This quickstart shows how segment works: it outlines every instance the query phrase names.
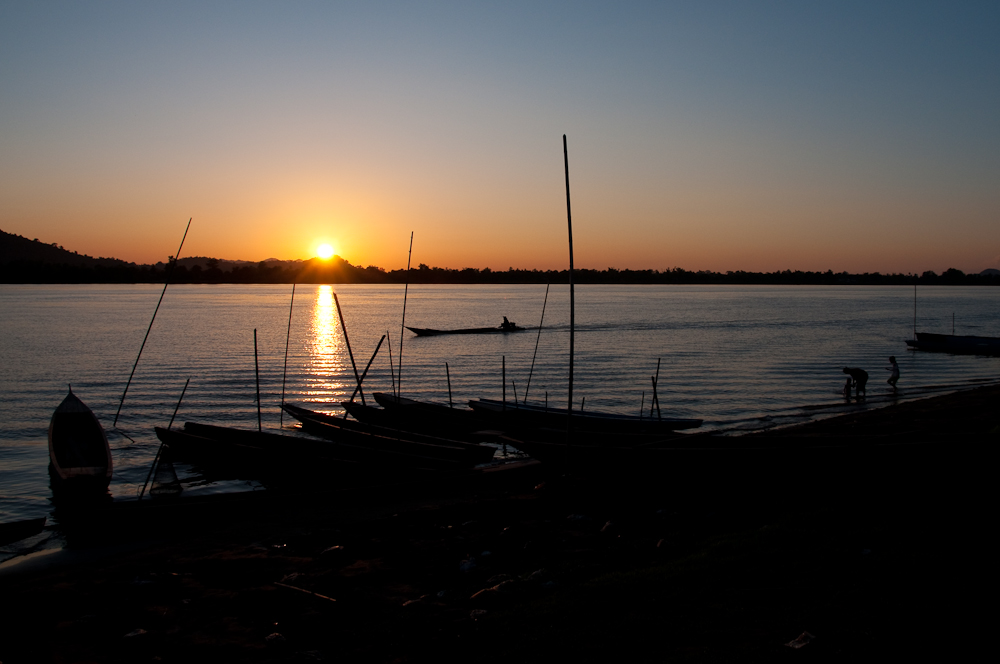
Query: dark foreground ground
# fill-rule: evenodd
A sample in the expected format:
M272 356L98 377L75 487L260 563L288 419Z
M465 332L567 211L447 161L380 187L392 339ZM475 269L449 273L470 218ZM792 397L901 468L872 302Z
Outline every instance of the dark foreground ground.
M269 499L184 510L167 508L117 521L92 534L72 536L76 563L0 576L0 661L117 662L306 662L781 661L895 661L932 655L975 662L989 645L992 630L994 497L991 449L998 437L1000 388L987 388L845 416L797 428L794 435L842 437L903 432L907 438L951 443L918 467L904 457L853 473L830 473L794 453L778 470L751 468L717 482L709 468L658 481L655 471L639 478L555 474L536 464L459 482L327 494L306 499ZM785 646L807 632L803 648Z

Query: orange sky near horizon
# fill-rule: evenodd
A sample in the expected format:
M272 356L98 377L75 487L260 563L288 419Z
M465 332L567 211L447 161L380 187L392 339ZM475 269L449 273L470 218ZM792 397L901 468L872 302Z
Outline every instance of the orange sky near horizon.
M523 3L393 5L392 11L349 5L258 6L253 12L235 12L225 2L148 7L113 1L104 5L0 5L0 229L89 254L151 264L174 254L189 216L193 221L182 255L244 260L311 258L323 242L354 265L403 269L413 230L413 266L564 269L568 263L562 136L568 134L576 266L582 268L867 272L979 271L1000 266L1000 125L994 118L1000 103L1000 5L923 2L878 5L850 0L833 6L748 7L738 2L671 4L638 2L621 7Z

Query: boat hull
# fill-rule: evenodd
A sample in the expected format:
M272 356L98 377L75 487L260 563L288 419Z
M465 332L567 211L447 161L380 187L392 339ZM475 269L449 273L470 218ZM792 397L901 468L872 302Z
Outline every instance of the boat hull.
M973 336L969 335L962 336L916 332L916 339L905 341L910 349L923 351L973 355L996 356L1000 355L1000 338L994 337Z
M593 433L622 434L652 434L697 428L704 422L700 419L664 418L643 418L607 413L573 411L571 427L575 430ZM567 425L567 411L563 409L547 409L541 406L507 403L485 399L469 401L469 405L475 413L496 423L499 428L536 428L565 429Z
M427 328L406 327L417 336L433 336L463 334L502 334L526 331L526 328L516 326L507 328L494 327L480 328L472 328L443 330Z
M71 391L53 413L48 432L48 444L50 459L50 467L55 481L74 484L95 484L107 487L112 477L113 465L107 437L100 423L92 411Z

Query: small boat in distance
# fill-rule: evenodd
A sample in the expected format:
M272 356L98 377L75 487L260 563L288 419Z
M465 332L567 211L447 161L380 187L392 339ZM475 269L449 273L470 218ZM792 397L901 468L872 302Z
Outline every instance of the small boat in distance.
M107 487L112 477L112 459L105 431L94 414L72 391L70 386L69 393L53 413L48 432L48 444L50 456L50 468L53 478L68 485L86 484Z
M934 333L918 332L915 339L906 341L909 348L915 350L959 354L988 355L995 356L1000 355L1000 338L968 335L951 335Z
M411 331L418 336L433 336L453 334L493 334L525 331L527 328L517 326L516 324L509 321L504 317L503 323L496 327L470 328L443 330L427 328L406 327Z

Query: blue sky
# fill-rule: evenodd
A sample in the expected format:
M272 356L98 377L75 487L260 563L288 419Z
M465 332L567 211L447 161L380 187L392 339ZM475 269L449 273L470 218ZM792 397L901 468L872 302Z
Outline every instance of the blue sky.
M169 3L5 2L0 5L0 228L96 255L154 262L173 252L188 217L195 217L185 253L252 260L309 257L321 241L355 264L402 267L411 229L416 261L447 267L563 267L567 260L561 136L569 136L577 265L585 267L916 272L1000 267L1000 121L1000 2L898 2L367 3Z

